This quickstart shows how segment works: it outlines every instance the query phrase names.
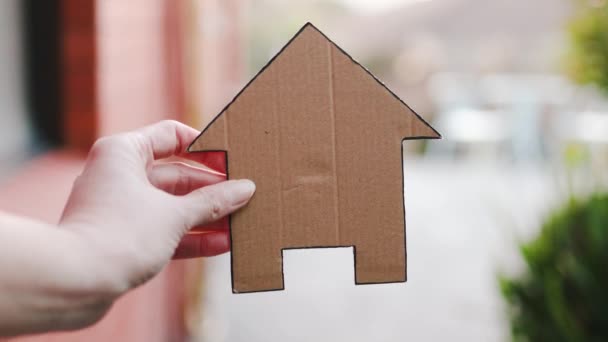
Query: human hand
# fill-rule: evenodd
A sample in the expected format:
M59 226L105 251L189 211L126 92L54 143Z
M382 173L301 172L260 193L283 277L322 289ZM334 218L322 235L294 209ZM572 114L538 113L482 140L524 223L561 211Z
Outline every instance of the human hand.
M59 225L75 233L86 247L87 252L95 254L104 269L127 290L144 282L160 271L176 251L182 257L211 256L229 251L229 231L215 231L185 235L191 228L211 223L241 208L249 201L255 190L254 184L247 180L224 181L224 175L176 162L162 162L158 160L173 156L188 158L185 148L200 132L174 121L164 121L139 130L99 139L92 148L83 172L76 180Z

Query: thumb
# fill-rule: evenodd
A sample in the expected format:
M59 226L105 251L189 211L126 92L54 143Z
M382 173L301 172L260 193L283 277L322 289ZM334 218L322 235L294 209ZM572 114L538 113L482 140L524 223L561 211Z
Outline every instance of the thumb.
M182 197L186 211L185 213L189 228L196 226L204 225L215 221L233 212L246 205L255 192L255 184L249 180L229 180L201 188L192 192L187 195Z

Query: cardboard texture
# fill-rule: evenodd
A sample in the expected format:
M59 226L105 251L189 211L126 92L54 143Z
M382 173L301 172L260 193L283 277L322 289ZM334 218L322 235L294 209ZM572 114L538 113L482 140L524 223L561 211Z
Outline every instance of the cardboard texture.
M248 206L231 216L230 221L232 248L232 285L234 293L252 292L284 289L282 254L283 249L353 246L356 284L406 282L405 217L404 213L402 141L406 139L441 138L436 131L365 69L308 22L202 132L189 148L189 152L226 151L228 177L232 179L251 178L257 185L256 193Z

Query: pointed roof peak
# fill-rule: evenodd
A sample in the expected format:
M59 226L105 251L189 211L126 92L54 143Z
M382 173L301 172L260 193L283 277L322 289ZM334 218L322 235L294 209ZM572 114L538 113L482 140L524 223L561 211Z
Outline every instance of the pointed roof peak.
M326 40L331 43L335 45L322 31L313 24L310 22L306 22L294 35L283 47L277 54L277 56L281 54L282 51L290 45L295 40L299 37L304 33L306 32L310 32L315 33L321 36Z
M321 30L312 23L310 22L306 22L295 35L294 38L295 38L301 34L302 32L309 31L315 32L319 34L331 43L335 45L337 45L326 36Z
M309 21L305 23L301 29L302 30L309 27L312 28L313 28L318 31L321 31L311 22Z
M234 97L210 122L201 133L198 138L194 140L187 150L192 152L192 148L195 143L215 121L223 115L231 106L275 61L278 58L287 50L291 47L299 44L294 44L295 41L305 40L314 36L325 41L338 51L349 59L356 66L366 73L377 82L378 85L383 88L392 96L411 112L422 124L427 127L429 133L422 136L410 136L405 139L441 139L441 135L427 122L417 113L402 100L366 68L332 40L311 22L306 22L289 40L258 72Z

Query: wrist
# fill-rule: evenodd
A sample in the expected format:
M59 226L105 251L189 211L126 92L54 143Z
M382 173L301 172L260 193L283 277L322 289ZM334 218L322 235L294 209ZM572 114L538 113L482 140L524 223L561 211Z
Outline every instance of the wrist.
M55 330L67 330L85 327L99 320L125 290L118 277L114 276L100 258L95 255L80 238L70 230L59 228L41 222L4 215L0 217L0 237L4 243L0 251L0 300L0 311L13 313L0 319L0 336L6 336Z
M68 234L73 246L74 258L79 258L77 269L82 281L78 284L81 292L85 295L89 294L97 298L101 301L113 301L132 288L123 270L125 262L121 262L106 253L107 248L103 248L104 242L89 235L86 231L72 229L63 225L64 231Z
M47 296L57 298L50 303L56 303L55 307L49 307L49 313L54 313L57 320L54 329L67 330L80 329L92 325L101 319L110 308L116 299L129 289L115 273L110 265L81 237L70 230L58 229L57 233L63 236L65 251L58 264L64 266L56 269L58 279L62 277L62 280L54 282L47 288Z

